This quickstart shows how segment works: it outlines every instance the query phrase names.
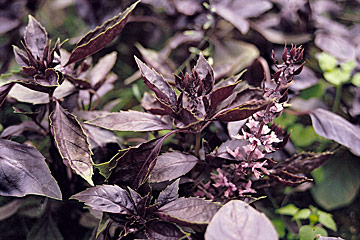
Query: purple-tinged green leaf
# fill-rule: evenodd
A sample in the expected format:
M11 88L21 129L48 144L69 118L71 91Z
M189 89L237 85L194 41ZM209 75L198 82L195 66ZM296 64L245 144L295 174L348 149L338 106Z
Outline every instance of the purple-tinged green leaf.
M57 148L63 160L66 165L71 167L75 172L77 174L84 178L90 185L94 185L92 180L93 170L93 164L91 156L92 154L88 140L88 136L84 133L83 129L75 116L63 109L58 101L56 101L56 105L54 110L49 117L50 118L51 130L55 140Z
M56 221L55 223L51 215L52 214L44 214L44 216L37 221L31 229L27 236L27 239L38 240L43 240L47 239L52 240L63 240L63 236L61 234L60 229L59 231Z
M172 223L160 220L154 220L156 219L148 221L145 225L146 231L146 235L148 239L165 240L174 240L183 239L187 234L179 228L179 227Z
M15 57L16 62L22 67L29 67L30 65L30 63L26 55L26 52L20 49L16 46L13 45L13 50Z
M104 212L123 214L134 214L135 207L128 192L118 186L114 185L102 185L98 186L92 187L86 190L76 194L69 199L76 199L83 202L88 206L96 210Z
M264 110L270 102L271 101L262 100L258 100L260 101L250 101L239 106L234 108L222 110L213 117L212 120L219 121L223 121L227 122L232 121L237 121L245 119L249 117L255 113L261 110Z
M155 164L161 149L162 144L165 139L177 131L173 131L161 137L138 145L121 151L113 158L116 162L116 166L110 170L110 176L107 182L116 184L122 186L129 186L135 190L142 184L147 180Z
M183 153L178 151L168 152L163 154L159 156L150 176L150 182L159 182L171 180L179 177L189 172L196 164L198 160L195 156Z
M158 206L156 207L161 207L166 204L175 200L178 199L179 183L180 179L178 179L175 181L164 189L164 190L160 192L159 196L155 203Z
M310 114L315 132L321 136L328 139L333 140L344 146L348 147L354 154L360 156L360 127L357 126L349 122L343 118L335 114L324 109L318 108L319 109L311 110Z
M204 89L203 88L203 93L208 94L213 89L215 81L214 76L214 72L212 68L208 62L206 60L202 54L201 53L193 70L195 72L196 72L198 77L200 81L203 85Z
M92 120L85 122L88 124L94 125L103 128L115 131L154 131L161 130L172 129L172 126L164 122L159 118L151 114L142 112L132 111L121 111L119 112L110 113L104 116L101 116Z
M215 214L207 228L205 234L205 240L216 240L220 239L235 240L241 239L246 240L277 240L278 238L276 230L269 219L264 214L259 212L245 202L238 200L232 200L226 204Z
M56 199L60 199L62 198L60 190L55 180L52 176L48 167L45 162L45 158L34 148L24 144L20 144L12 141L0 139L0 195L7 196L14 196L21 197L30 194L41 195Z
M171 86L167 83L163 77L154 70L150 68L144 63L135 56L135 60L138 66L145 84L154 92L159 99L161 101L165 104L174 109L176 105L177 101L175 92Z
M274 166L274 170L283 170L291 173L298 174L302 173L304 174L308 174L313 170L319 167L333 155L333 153L331 152L317 153L312 153L307 152L303 153L297 154L287 159L280 162Z
M81 60L97 52L103 48L119 35L126 23L130 14L136 6L140 1L137 1L128 8L123 12L111 19L107 21L103 24L87 34L78 42L76 47L71 54L69 59L65 66L70 64Z
M45 29L35 18L30 15L29 16L29 21L27 26L25 30L24 39L27 46L31 53L34 58L40 60L43 56L44 50L48 41L47 34L46 30Z
M157 210L156 215L165 220L169 221L183 225L189 226L200 225L204 225L209 224L215 213L220 209L221 205L212 202L201 198L189 197L191 198L179 198L163 206Z
M4 102L8 94L11 90L15 84L15 82L10 82L5 84L1 86L0 87L0 105L1 107Z

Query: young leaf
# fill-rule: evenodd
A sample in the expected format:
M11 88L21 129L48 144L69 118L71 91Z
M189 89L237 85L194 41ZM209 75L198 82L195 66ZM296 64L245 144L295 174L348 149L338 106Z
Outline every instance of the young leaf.
M76 194L69 199L76 199L83 202L88 206L96 210L104 212L123 214L134 214L135 208L128 192L118 186L114 185L100 185L102 186L97 186L89 188L86 190Z
M138 145L139 146L128 148L130 149L121 150L118 155L114 157L116 160L116 166L111 169L110 177L108 179L108 183L114 183L121 186L129 186L136 190L140 185L146 181L148 177L156 162L157 157L160 152L162 144L164 140L176 131L173 131L161 137Z
M163 154L159 156L155 165L151 173L150 180L152 182L159 182L171 180L181 176L185 174L191 170L196 164L198 160L195 156L182 153L178 151L168 152Z
M210 94L210 98L211 108L212 110L216 108L218 104L225 100L226 99L232 94L234 89L240 81L238 81L233 84L225 86L218 88L212 92Z
M45 158L34 148L24 144L20 144L12 141L0 139L0 195L7 196L14 196L21 197L30 194L41 195L56 199L60 199L62 198L60 190L54 178L52 177L49 169L45 162Z
M10 82L5 84L1 86L0 87L0 105L1 107L4 102L9 92L10 92L12 88L15 84L14 82Z
M42 240L46 239L57 240L63 240L63 236L62 236L60 231L57 226L50 214L45 214L42 218L37 221L30 231L27 237L27 239L36 240Z
M133 111L122 111L108 114L104 116L101 116L92 120L85 122L88 124L94 125L103 128L115 131L154 131L161 130L172 129L172 126L164 122L159 118L151 114L142 112Z
M245 103L237 107L229 109L225 109L216 114L212 119L212 120L229 122L230 121L237 121L245 119L257 112L266 108L266 107L269 103L269 101L260 100L255 102L253 101Z
M47 33L45 29L35 18L30 15L29 16L29 21L27 27L26 26L24 37L25 43L34 58L40 60L43 56L44 50L48 41L47 37Z
M204 88L203 92L207 94L213 89L215 81L214 76L214 72L212 68L208 62L206 60L202 54L200 54L200 56L198 60L196 66L195 64L194 70L197 74L200 81L204 84Z
M175 180L172 184L168 186L161 192L160 193L158 198L155 203L156 203L158 207L160 207L164 205L177 199L178 199L178 197L179 183L180 179Z
M330 214L319 210L318 213L319 218L319 222L326 227L330 229L335 232L337 232L337 227L335 221L333 219L332 215Z
M146 232L148 239L167 240L174 240L183 239L187 234L184 232L177 226L175 224L160 220L150 220L145 224Z
M242 201L238 200L233 200L224 205L215 215L208 226L206 230L205 236L205 240L215 240L219 239L236 240L240 239L249 240L265 239L270 240L274 239L274 240L278 239L277 233L271 222L264 214L259 212L246 203Z
M360 144L355 144L360 142L360 127L357 126L349 122L343 118L335 114L324 109L318 108L319 109L311 110L310 115L312 120L313 126L317 134L328 139L333 140L347 147L354 153L360 157Z
M175 92L171 86L167 83L163 77L154 70L149 68L149 67L135 56L135 60L138 66L145 84L154 92L159 99L161 101L168 106L174 109L176 105L177 101L176 97Z
M54 110L49 117L50 118L51 130L55 140L57 148L63 159L64 163L72 168L75 172L86 180L90 185L94 185L92 181L93 169L93 164L91 156L92 154L89 143L88 144L88 139L76 117L62 108L58 101L56 101L56 105Z
M165 220L188 226L199 225L205 225L209 223L215 214L221 206L219 204L206 200L199 198L192 197L190 198L179 198L173 201L168 203L157 210L156 214L161 218Z
M317 234L327 237L327 233L325 229L321 227L316 226L304 225L299 230L299 234L300 240L305 240L314 239Z
M113 52L109 54L108 54L101 58L93 68L91 71L90 76L90 82L96 91L101 85L106 78L106 76L111 70L115 64L117 57L117 52Z
M81 60L97 52L103 48L111 42L115 37L119 35L125 25L130 14L136 6L140 1L137 1L128 8L123 12L111 19L107 21L102 25L98 27L91 31L87 34L78 42L76 47L71 54L69 59L65 66L70 64Z
M283 215L286 215L293 216L299 211L299 207L298 209L294 204L289 204L287 205L282 207L276 210L276 213Z

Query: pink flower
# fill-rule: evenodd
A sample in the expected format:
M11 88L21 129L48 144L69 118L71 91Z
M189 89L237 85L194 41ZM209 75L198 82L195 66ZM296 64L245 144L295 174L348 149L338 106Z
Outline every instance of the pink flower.
M252 167L252 171L257 179L259 179L261 175L261 172L256 169L259 169L264 173L267 175L271 174L270 173L267 169L262 166L267 165L267 160L263 161L265 162L259 163L260 162L255 163Z
M244 193L256 193L256 191L255 190L251 188L252 183L250 179L247 184L246 184L242 190L239 190L239 195L242 196L243 196Z
M228 180L223 171L219 168L216 169L218 170L216 170L218 174L212 174L211 178L215 181L215 184L212 185L217 188L222 187L226 187L227 189L224 194L224 196L228 197L233 194L233 192L237 191L237 189L236 185L229 181Z
M240 161L240 160L244 160L245 159L243 155L239 150L241 148L237 147L233 152L229 147L226 147L226 149L227 153L228 153L235 158Z

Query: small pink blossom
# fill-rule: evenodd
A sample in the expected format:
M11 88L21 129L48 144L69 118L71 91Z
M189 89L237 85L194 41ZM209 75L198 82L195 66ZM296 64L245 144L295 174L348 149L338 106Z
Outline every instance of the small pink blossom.
M267 175L271 174L270 173L267 169L262 166L267 165L267 160L263 161L265 162L259 163L260 162L255 163L252 167L252 171L257 179L259 179L261 175L261 172L256 169L259 169L264 173Z
M240 148L238 147L233 151L228 147L226 147L226 149L227 153L228 153L235 158L240 161L240 160L244 160L245 158L241 152L240 153Z
M251 188L252 183L250 179L247 184L246 184L242 190L239 190L239 195L242 196L243 196L244 193L256 193L256 191L255 190Z
M211 178L215 181L215 184L212 185L217 188L222 187L226 187L227 189L224 194L225 197L228 197L233 194L233 192L237 191L237 189L236 185L229 181L220 168L216 168L218 169L216 170L218 174L212 174Z

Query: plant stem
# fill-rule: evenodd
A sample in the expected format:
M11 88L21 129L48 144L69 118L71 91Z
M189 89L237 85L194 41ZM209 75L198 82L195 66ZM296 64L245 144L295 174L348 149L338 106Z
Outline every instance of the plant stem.
M196 140L195 151L195 155L198 159L199 155L201 140L201 132L198 132L196 135Z
M336 112L338 109L340 102L342 90L342 84L340 84L336 86L336 94L333 107L332 110L332 112Z

